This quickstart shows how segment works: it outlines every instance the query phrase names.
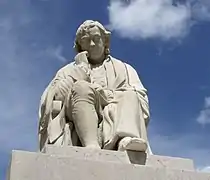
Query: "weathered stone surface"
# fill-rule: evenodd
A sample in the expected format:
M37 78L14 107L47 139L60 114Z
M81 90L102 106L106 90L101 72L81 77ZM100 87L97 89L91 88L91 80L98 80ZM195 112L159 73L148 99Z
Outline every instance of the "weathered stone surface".
M79 180L116 180L155 180L210 180L210 174L206 173L199 173L194 171L180 170L153 167L136 165L127 164L96 161L77 159L68 157L38 153L27 152L21 151L13 151L12 155L12 159L10 169L10 176L8 176L8 180L68 180L70 179Z
M194 170L194 165L193 160L189 159L180 158L176 157L171 157L155 155L145 155L147 154L143 152L127 151L127 153L131 162L135 164L145 165L149 166L158 167L168 168L186 170Z
M44 151L45 153L58 155L67 156L75 158L92 160L103 161L108 161L124 163L128 163L130 162L134 164L144 165L158 167L164 167L176 169L190 170L194 170L194 165L192 160L190 159L186 159L174 157L161 156L155 155L146 155L146 153L142 152L129 151L125 152L116 151L104 150L93 150L86 148L83 147L69 146L64 147L60 146L49 145L45 147Z
M106 150L88 149L88 148L73 146L64 147L60 146L51 146L49 145L44 148L44 153L57 155L66 156L73 158L81 159L85 160L102 161L112 162L125 163L130 163L129 159L126 153L127 152L121 152Z

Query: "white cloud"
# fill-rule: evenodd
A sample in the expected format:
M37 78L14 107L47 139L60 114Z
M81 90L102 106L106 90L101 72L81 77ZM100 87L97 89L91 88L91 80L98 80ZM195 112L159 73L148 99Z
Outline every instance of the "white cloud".
M109 19L110 23L109 26L123 37L135 39L160 38L164 40L169 40L173 38L181 38L185 36L189 32L190 28L193 24L192 19L197 20L210 20L210 2L207 0L189 0L184 4L176 3L178 4L174 5L172 0L131 0L126 3L125 1L121 0L110 0L110 4L108 8L109 14Z
M206 97L205 100L204 104L204 108L200 111L199 115L196 120L197 122L203 125L208 124L210 123L210 97Z
M62 54L63 51L63 47L61 45L57 45L59 46L53 47L52 46L47 48L45 53L51 57L60 61L64 63L68 61L67 60Z
M200 21L210 21L210 1L208 0L191 0L191 6L192 14L192 18L193 18Z

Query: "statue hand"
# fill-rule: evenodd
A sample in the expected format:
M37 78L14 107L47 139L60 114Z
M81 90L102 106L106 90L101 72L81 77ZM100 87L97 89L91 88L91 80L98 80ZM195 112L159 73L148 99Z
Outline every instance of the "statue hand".
M113 101L114 99L114 92L113 91L108 89L104 89L100 87L96 89L100 96L102 104L106 105Z
M89 64L87 57L88 59L88 52L86 51L84 51L79 53L75 56L75 63L78 65L83 64L88 66Z
M112 102L110 101L114 100L114 91L107 89L106 90L105 88L104 93L106 97L108 102Z
M87 58L88 56L88 52L86 51L85 51L78 53L75 57L75 64L80 68L89 76L90 76L90 65Z
M101 85L94 83L92 83L93 88L98 92L99 92L103 90L103 87Z

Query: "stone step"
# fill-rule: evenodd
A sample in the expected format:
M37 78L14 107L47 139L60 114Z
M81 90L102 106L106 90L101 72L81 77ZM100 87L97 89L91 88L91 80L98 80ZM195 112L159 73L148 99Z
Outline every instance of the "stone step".
M85 160L68 157L53 155L41 153L37 153L22 151L12 151L12 157L7 180L71 180L69 179L76 180L128 180L199 180L210 180L210 174L206 173L201 173L194 171L181 170L164 168L145 166L131 164L115 163L110 162L94 161L85 159Z
M102 150L90 149L82 147L74 146L58 146L48 145L44 148L43 152L49 154L63 156L67 156L73 158L97 161L103 161L119 163L125 163L130 164L130 161L126 153L127 152L122 152L106 150Z
M130 151L124 152L105 150L91 150L83 147L69 146L63 147L57 146L49 145L45 147L44 152L48 154L67 156L75 158L93 160L104 161L108 161L122 163L130 163L130 162L134 164L144 165L158 167L163 167L177 169L190 170L194 170L194 165L192 160L188 159L172 157L153 155L147 156L145 153L141 152Z

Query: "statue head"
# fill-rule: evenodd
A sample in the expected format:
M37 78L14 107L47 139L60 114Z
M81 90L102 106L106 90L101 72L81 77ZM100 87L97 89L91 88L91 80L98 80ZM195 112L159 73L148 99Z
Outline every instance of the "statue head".
M77 53L79 53L83 51L87 51L88 53L89 59L96 62L102 61L110 54L109 45L109 41L111 32L107 31L102 24L97 21L87 20L81 24L78 29L76 33L76 36L74 44L74 49L75 49Z

